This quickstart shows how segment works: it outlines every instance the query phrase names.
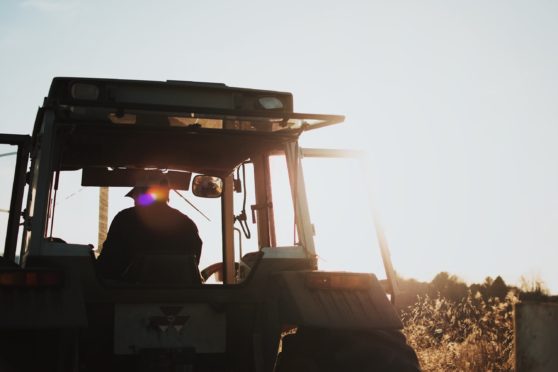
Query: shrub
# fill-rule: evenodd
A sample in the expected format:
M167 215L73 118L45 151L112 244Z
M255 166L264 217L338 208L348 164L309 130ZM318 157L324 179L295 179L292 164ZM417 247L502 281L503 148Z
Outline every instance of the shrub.
M513 370L514 363L513 346L513 304L518 301L516 297L511 291L502 301L497 297L485 299L478 292L473 296L470 291L465 298L456 302L439 296L435 298L427 296L419 297L417 303L401 313L405 327L404 331L410 345L416 349L423 371L508 371Z

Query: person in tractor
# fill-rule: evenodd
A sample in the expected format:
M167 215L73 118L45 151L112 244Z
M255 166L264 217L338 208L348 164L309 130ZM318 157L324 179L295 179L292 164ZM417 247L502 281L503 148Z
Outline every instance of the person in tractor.
M138 260L146 255L153 256L169 254L193 256L197 271L202 247L202 241L199 236L196 224L184 214L168 205L169 193L170 188L166 179L150 183L146 186L136 186L125 195L134 199L134 207L128 208L121 211L115 216L111 224L100 255L97 260L97 270L104 278L117 280L126 279L128 273Z

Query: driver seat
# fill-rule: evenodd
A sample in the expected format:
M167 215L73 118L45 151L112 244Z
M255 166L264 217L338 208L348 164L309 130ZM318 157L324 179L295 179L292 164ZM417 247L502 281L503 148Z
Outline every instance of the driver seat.
M202 280L195 255L172 252L168 253L159 252L155 253L140 253L136 254L134 259L122 275L123 280L129 283L150 286L197 286L202 284Z

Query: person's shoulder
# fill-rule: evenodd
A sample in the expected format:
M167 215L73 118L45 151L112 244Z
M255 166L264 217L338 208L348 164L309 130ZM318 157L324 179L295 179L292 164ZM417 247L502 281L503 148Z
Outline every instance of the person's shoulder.
M171 213L177 216L177 218L180 218L193 224L194 223L187 215L180 211L167 205L168 208L170 212Z
M135 209L137 208L134 207L128 207L130 208L126 208L117 213L117 215L120 214L126 214L135 213Z
M115 215L114 219L128 218L136 214L136 210L134 207L130 207L120 211Z

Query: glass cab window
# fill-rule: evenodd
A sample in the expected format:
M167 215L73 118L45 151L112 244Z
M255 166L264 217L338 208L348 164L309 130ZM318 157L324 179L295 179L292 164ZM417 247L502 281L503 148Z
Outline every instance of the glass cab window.
M284 247L293 246L298 243L298 239L294 213L293 203L285 155L276 155L270 157L271 185L273 200L273 206L275 226L276 247Z
M315 234L314 238L316 250L318 257L318 269L332 271L371 272L380 277L385 276L372 213L370 197L371 191L363 172L362 165L358 159L352 158L322 158L304 157L303 162L305 183L311 218Z
M264 247L291 247L298 244L292 198L286 162L284 155L275 155L268 158L269 184L266 191L270 202L266 205L257 204L256 198L256 179L254 163L249 159L239 165L231 174L232 182L234 186L233 199L234 260L239 263L243 257ZM51 191L51 205L45 238L55 241L81 245L90 245L96 257L100 252L106 235L102 234L103 217L106 213L107 230L117 213L134 205L134 200L126 195L132 187L109 187L106 195L102 197L101 187L82 186L82 169L74 171L61 171L58 177L58 189ZM191 189L184 191L170 191L168 204L193 220L199 231L199 235L203 242L199 268L201 270L215 263L223 262L223 231L222 220L223 196L213 195L214 190L209 190L201 182L213 180L210 176L193 173ZM260 213L267 213L270 222L267 233L273 236L268 245L262 243L257 220ZM218 283L219 279L216 275L205 283ZM102 208L107 208L107 213L102 212ZM243 278L239 277L236 282L240 282Z
M58 190L52 193L53 197L51 212L51 216L45 238L52 238L73 244L90 245L96 256L100 253L106 235L100 234L102 209L107 208L108 228L116 215L120 211L134 206L134 200L126 195L133 187L108 187L108 198L101 199L101 187L87 186L82 186L82 170L60 172ZM194 196L191 191L171 190L169 194L169 206L180 211L194 221L199 231L203 244L200 262L200 269L212 263L222 260L221 215L221 201L219 197L205 198Z

